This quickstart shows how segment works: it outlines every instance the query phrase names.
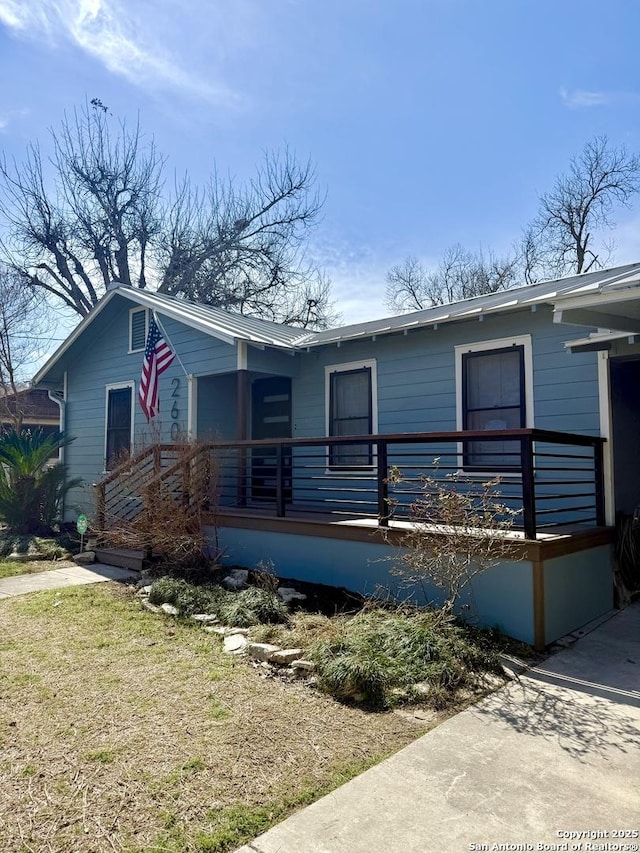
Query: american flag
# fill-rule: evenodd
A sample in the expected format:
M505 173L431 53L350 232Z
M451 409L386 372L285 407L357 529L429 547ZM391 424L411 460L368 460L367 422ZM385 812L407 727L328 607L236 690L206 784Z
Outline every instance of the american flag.
M150 322L143 362L139 393L139 399L141 407L148 421L157 415L159 408L158 378L171 364L175 355L162 336L153 316L152 315Z

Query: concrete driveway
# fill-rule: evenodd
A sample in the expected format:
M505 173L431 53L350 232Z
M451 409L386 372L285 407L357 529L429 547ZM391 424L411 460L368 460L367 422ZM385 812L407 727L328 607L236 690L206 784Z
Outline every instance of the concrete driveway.
M533 850L640 851L640 602L636 602L566 649L475 706L449 720L398 753L267 832L237 853L454 853L465 851Z

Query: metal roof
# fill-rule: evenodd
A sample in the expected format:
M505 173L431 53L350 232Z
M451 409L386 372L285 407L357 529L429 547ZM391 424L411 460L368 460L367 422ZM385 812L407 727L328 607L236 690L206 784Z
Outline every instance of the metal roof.
M611 349L611 345L618 342L625 342L630 345L636 344L640 336L636 334L623 332L599 332L591 332L588 336L564 342L564 347L571 352L578 351L592 351L607 350Z
M494 313L507 312L550 302L559 297L596 293L634 287L640 285L640 262L604 270L594 271L556 280L551 280L499 292L405 314L314 333L297 342L297 346L312 347L344 341L386 334L452 322Z
M33 385L41 383L58 361L116 296L121 296L137 304L148 308L163 316L169 317L233 345L239 340L262 346L282 348L291 351L295 342L306 334L303 330L191 302L180 298L121 285L111 287L91 312L80 323L43 366L33 378Z
M260 345L289 348L298 339L305 334L304 330L196 303L177 297L126 287L118 287L108 293L116 293L157 312L230 343L241 340Z
M192 302L181 298L120 285L111 288L34 377L34 384L41 382L56 363L114 298L120 296L230 344L243 341L259 346L268 346L292 351L363 338L408 331L496 313L508 312L554 301L559 298L578 297L585 295L616 293L637 288L640 283L640 262L617 267L529 285L410 313L318 332L312 332Z

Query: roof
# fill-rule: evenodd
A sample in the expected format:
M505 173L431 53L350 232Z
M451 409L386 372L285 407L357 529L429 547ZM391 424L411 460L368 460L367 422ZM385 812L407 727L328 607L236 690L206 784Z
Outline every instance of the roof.
M19 388L17 394L5 393L0 389L0 416L8 414L13 415L18 412L27 420L59 420L60 413L59 406L49 398L47 389Z
M605 292L615 289L638 286L640 282L640 262L614 268L585 273L561 279L551 280L480 296L457 302L396 316L314 333L298 343L306 347L404 331L427 326L435 326L489 314L508 312L554 301L559 297Z
M110 288L92 311L87 315L38 372L33 379L34 386L42 381L51 369L116 296L121 296L138 305L146 307L160 315L168 317L230 344L234 344L239 340L261 346L268 346L290 350L298 339L309 334L300 329L215 308L176 297L121 285Z
M242 341L259 346L268 346L291 351L307 349L339 342L408 331L493 314L515 311L568 298L634 290L640 285L640 262L613 268L584 273L561 279L551 280L387 318L315 332L288 326L192 302L181 298L120 285L113 286L34 377L34 384L41 382L56 363L114 298L119 296L231 344Z

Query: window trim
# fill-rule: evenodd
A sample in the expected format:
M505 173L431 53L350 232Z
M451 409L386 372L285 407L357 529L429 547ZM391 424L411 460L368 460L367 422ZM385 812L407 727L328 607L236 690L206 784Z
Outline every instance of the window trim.
M105 384L104 430L103 461L103 473L108 473L110 469L107 468L107 446L108 424L109 402L109 395L110 391L121 390L124 388L129 388L131 392L131 413L130 436L130 455L133 456L134 448L135 401L136 399L135 393L136 385L134 380L131 380L122 382Z
M149 326L149 309L145 307L135 306L129 310L129 323L128 346L128 354L144 352L148 336ZM141 347L134 349L132 345L133 343L133 315L144 311L145 319L144 344Z
M338 373L348 373L366 369L370 371L371 434L378 434L378 401L377 378L377 359L364 359L357 361L347 362L329 365L325 365L325 434L330 437L331 419L331 376ZM327 445L326 456L326 465L327 473L342 473L369 471L374 469L377 464L377 454L376 449L372 448L371 462L367 464L358 466L353 465L343 466L330 464L330 449Z
M464 428L464 386L463 355L470 353L489 353L502 350L507 350L517 347L522 347L523 355L524 402L525 410L525 428L533 428L535 423L534 412L533 363L531 334L517 336L468 343L455 346L456 413L456 429L461 432ZM496 466L493 470L485 470L472 466L464 466L464 451L463 442L458 442L458 465L462 471L467 471L479 476L491 476L495 474L510 477L520 477L522 473Z

